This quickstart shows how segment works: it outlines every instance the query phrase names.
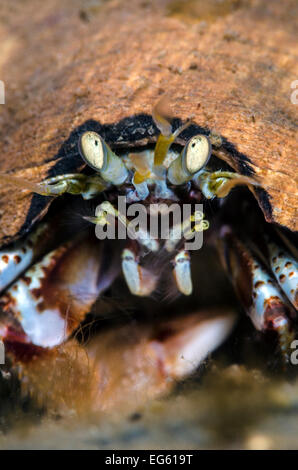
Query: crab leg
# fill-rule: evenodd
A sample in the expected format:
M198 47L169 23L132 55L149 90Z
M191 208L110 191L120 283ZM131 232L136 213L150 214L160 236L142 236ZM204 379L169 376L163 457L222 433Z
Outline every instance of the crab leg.
M170 252L174 251L176 247L184 236L185 239L191 239L195 232L200 232L209 229L209 224L208 220L204 220L204 214L200 211L195 211L188 220L187 217L183 222L173 226L170 231L169 237L166 241L164 246L167 251Z
M215 197L223 198L228 195L232 188L238 185L248 185L259 186L259 184L253 179L249 177L237 174L237 173L225 171L220 171L212 172L209 170L204 169L197 174L194 179L195 184L199 187L202 192L207 199L211 199Z
M45 223L39 225L37 229L25 239L20 240L5 249L0 251L0 292L1 292L28 267L29 267L33 260L44 252L48 241L49 225Z
M155 290L157 282L157 277L154 273L143 267L139 263L138 258L132 250L128 248L125 248L122 254L122 270L128 287L131 293L135 295L142 296L148 296Z
M182 249L175 257L174 262L174 268L173 272L175 281L178 288L181 293L185 295L190 295L192 292L192 283L190 265L190 256L188 252Z
M153 252L157 252L159 248L159 244L157 240L153 238L151 238L149 233L141 228L137 231L130 231L130 222L125 215L120 212L108 201L105 201L99 205L96 211L96 216L84 216L83 218L89 222L103 227L109 224L114 222L116 219L125 227L130 238L135 239L146 249ZM112 216L112 222L109 220Z
M51 347L61 344L76 328L90 310L97 297L113 280L115 273L111 268L112 262L110 262L110 268L101 275L100 270L107 257L103 245L92 239L87 237L76 239L61 246L48 254L38 263L34 265L16 282L7 290L0 300L5 319L0 327L0 334L7 342L12 334L11 329L5 318L13 318L22 329L25 336L24 341L44 348Z
M284 358L287 359L290 345L293 339L292 328L290 318L294 316L293 311L291 307L284 298L277 284L274 279L262 264L254 255L249 248L242 243L231 231L228 227L223 227L221 232L220 251L221 257L234 285L236 291L254 325L257 330L264 331L273 330L278 334L280 348Z
M84 199L90 199L96 196L106 189L107 185L98 175L88 176L83 174L76 173L61 175L49 178L39 183L33 183L11 175L6 175L0 174L0 183L12 185L44 196L58 196L65 193L74 194L81 194Z
M281 288L284 292L295 308L298 309L298 263L290 253L283 248L282 248L272 241L268 241L268 246L270 257L270 262L271 268Z

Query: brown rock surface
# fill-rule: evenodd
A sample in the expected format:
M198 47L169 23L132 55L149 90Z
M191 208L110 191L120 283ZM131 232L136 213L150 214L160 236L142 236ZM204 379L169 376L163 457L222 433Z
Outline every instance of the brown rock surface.
M267 218L297 231L297 106L291 103L291 83L298 78L297 57L297 23L298 5L296 1L232 0L216 1L172 0L152 1L130 0L90 1L74 0L39 2L35 0L25 2L2 0L0 14L0 77L6 85L6 104L0 106L0 145L1 151L0 172L9 172L37 181L45 177L52 166L58 162L55 158L62 143L76 127L91 118L107 124L137 113L151 114L153 104L163 90L170 94L174 113L183 120L192 114L199 125L216 131L230 141L239 153L247 156L257 177L269 195L272 212L264 210ZM33 196L3 186L0 190L0 237L8 240L16 234L23 225ZM238 162L228 155L235 169L239 169Z

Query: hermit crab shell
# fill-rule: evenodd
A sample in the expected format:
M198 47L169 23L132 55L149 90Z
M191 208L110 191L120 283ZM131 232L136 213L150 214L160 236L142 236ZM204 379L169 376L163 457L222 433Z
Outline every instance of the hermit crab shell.
M112 147L143 145L156 139L157 131L151 118L152 106L164 91L168 94L174 114L183 120L191 116L205 133L212 131L224 139L219 154L238 172L250 176L260 183L262 189L255 190L255 195L267 221L274 222L297 231L297 143L295 138L297 110L291 85L297 78L297 47L295 21L298 5L295 1L275 2L222 2L220 9L217 2L143 2L134 0L130 2L104 2L95 8L74 6L72 2L52 2L52 10L42 3L32 15L34 1L22 6L22 16L8 7L3 16L8 20L0 25L1 54L0 77L5 79L6 104L0 106L1 115L0 146L1 152L0 171L38 182L51 175L82 170L84 164L77 151L78 135L84 129L98 130ZM0 242L5 244L25 232L46 212L51 200L7 187L0 187ZM26 25L21 19L25 13L27 18ZM190 3L189 9L182 6Z

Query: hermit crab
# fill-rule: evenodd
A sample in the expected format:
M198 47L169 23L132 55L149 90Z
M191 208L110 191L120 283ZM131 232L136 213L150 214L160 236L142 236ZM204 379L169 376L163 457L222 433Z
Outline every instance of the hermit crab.
M0 184L35 193L38 203L28 216L26 226L20 238L1 248L0 259L1 316L0 337L10 361L17 366L30 391L37 389L47 394L60 384L61 374L54 374L55 379L49 384L47 363L58 369L62 358L80 371L80 379L88 371L88 393L92 391L93 401L107 407L131 387L141 390L143 395L164 391L168 386L167 378L179 379L193 372L206 356L223 342L235 324L235 313L217 311L188 313L172 318L160 318L142 326L128 323L106 333L90 326L90 315L93 311L92 322L104 313L99 309L93 310L99 298L107 292L121 275L132 298L150 302L150 308L162 311L160 301L174 302L178 295L199 297L200 285L192 282L191 265L192 251L187 249L187 240L200 233L216 249L244 310L258 331L272 333L279 346L281 356L286 363L289 359L290 345L295 337L298 267L292 238L281 229L266 223L252 196L243 198L239 186L248 187L251 192L267 197L247 163L243 161L242 172L237 173L226 163L222 149L226 144L223 138L196 125L190 120L182 123L170 116L166 99L162 98L153 109L153 120L146 117L151 133L146 141L134 141L131 135L129 143L105 142L109 130L92 121L85 123L72 137L72 154L80 171L69 173L58 167L58 173L36 183L18 178L9 173L0 175ZM117 205L119 196L125 197L128 208L145 209L148 219L150 207L163 204L157 215L161 220L173 204L181 211L185 204L192 208L187 218L180 221L169 217L168 236L164 240L159 232L151 237L150 225L145 229L139 226L132 237L127 237L133 213L122 214ZM82 229L74 230L62 222L70 206L82 223ZM113 225L115 230L113 239L97 236ZM115 376L111 373L108 380L104 372L112 362L117 365ZM155 145L153 145L157 128L159 132ZM196 204L202 204L202 211L196 209ZM121 226L126 235L119 236ZM82 201L87 201L89 205L81 207ZM88 325L88 341L85 334Z

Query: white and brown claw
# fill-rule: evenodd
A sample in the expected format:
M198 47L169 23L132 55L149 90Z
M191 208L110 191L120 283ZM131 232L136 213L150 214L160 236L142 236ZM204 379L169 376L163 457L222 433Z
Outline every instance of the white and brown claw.
M25 343L44 348L54 347L65 341L84 319L86 315L101 292L107 288L117 273L111 257L104 248L104 244L93 238L89 234L65 243L45 256L25 272L0 298L3 320L0 324L0 331L1 339L6 343Z

